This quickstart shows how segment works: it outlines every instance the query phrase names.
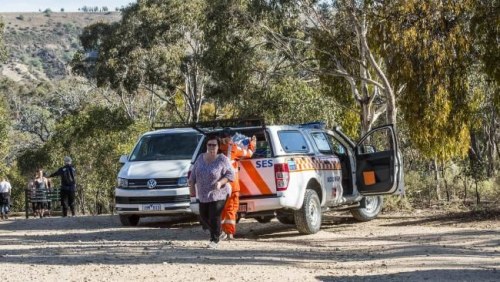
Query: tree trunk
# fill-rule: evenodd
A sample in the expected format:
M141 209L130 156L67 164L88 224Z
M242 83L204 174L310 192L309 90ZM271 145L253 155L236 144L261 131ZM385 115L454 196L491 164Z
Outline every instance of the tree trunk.
M493 111L491 119L491 124L490 124L487 136L487 145L488 157L487 176L490 177L494 177L496 174L495 165L497 160L496 155L497 148L496 147L497 145L495 141L497 135L496 132L497 126L498 128L496 117L496 111Z
M442 170L441 168L442 176L442 177L444 185L447 201L448 202L450 202L450 193L446 178L445 164L443 160L442 165Z
M480 196L478 188L478 182L479 181L475 180L475 184L476 200L476 204L479 205L480 203Z
M466 203L467 199L467 176L464 176L464 205L466 205L467 201Z
M438 163L436 159L433 159L434 172L436 184L435 189L437 201L441 201L441 197L440 195L441 191L440 182L441 182L439 174Z

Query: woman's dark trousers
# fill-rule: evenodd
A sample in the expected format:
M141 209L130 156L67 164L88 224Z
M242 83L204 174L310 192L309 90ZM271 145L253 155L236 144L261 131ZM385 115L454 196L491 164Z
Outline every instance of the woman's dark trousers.
M217 243L219 242L219 238L221 234L221 214L226 202L225 200L216 201L205 203L199 203L200 215L201 224L209 228L210 234L210 241Z

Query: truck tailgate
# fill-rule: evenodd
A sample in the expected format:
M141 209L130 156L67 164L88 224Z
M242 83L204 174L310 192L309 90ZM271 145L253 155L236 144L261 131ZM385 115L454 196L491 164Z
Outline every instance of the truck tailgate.
M265 159L249 159L240 161L239 179L240 189L240 197L250 197L272 195L276 195L276 186L274 174L273 158L267 158Z

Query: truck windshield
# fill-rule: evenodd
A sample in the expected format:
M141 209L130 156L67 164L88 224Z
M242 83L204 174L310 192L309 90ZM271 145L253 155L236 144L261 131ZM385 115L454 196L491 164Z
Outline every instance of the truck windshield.
M202 135L194 132L192 133L159 134L143 136L132 153L129 161L140 161L163 160L180 160L184 159L188 160L192 158L194 152L197 146L199 140Z

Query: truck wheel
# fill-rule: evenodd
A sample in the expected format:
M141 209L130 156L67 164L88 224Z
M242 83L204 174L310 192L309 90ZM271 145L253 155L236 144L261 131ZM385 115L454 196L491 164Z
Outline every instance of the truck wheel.
M139 221L140 217L136 215L119 215L120 221L123 226L137 226Z
M267 223L271 222L271 220L275 217L273 216L262 216L260 217L256 217L255 219L260 223Z
M317 233L320 229L322 216L320 202L319 198L317 194L314 190L307 189L305 194L303 203L302 208L294 212L295 224L300 234L312 234Z
M293 214L278 214L277 217L278 221L283 224L295 224L295 219Z
M371 220L377 217L381 210L383 206L383 197L381 196L366 196L364 199L366 203L365 208L361 208L353 209L352 208L351 213L356 220L362 222L370 221Z

